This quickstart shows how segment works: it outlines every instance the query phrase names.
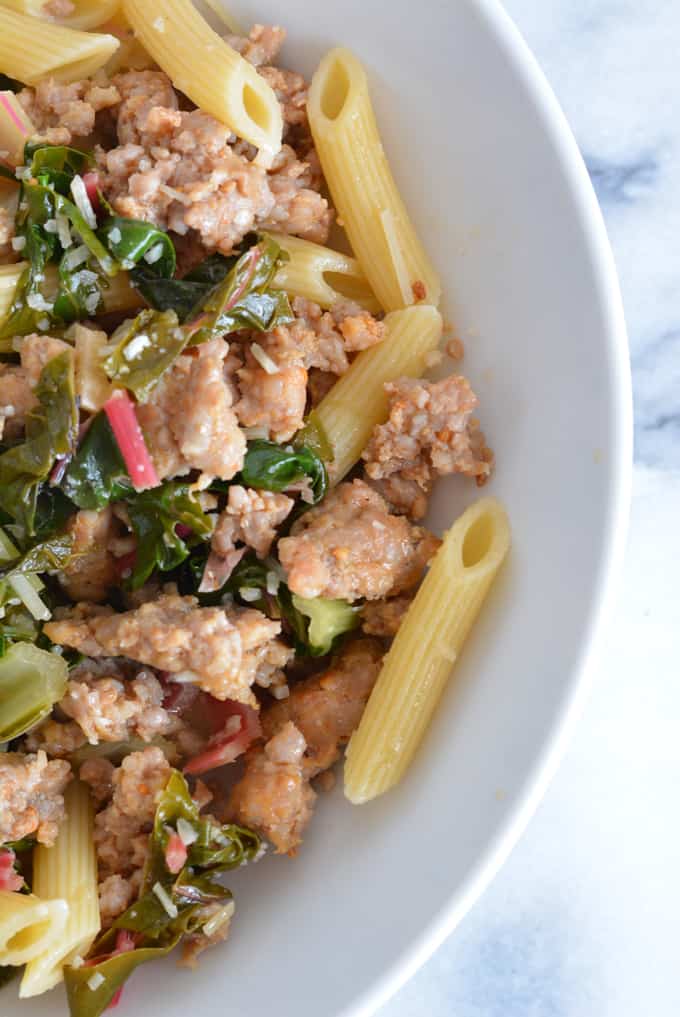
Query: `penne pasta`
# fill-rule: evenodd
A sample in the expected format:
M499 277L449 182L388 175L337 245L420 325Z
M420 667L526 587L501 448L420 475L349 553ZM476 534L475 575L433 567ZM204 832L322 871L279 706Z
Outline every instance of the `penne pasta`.
M0 965L21 966L33 960L41 954L54 948L62 934L66 924L68 913L68 904L63 900L53 900L45 901L35 896L12 891L0 890Z
M440 281L419 240L391 172L380 138L368 90L366 74L359 60L345 48L333 49L323 60L312 79L308 104L308 115L316 147L330 192L353 249L380 304L387 311L403 308L419 301L438 306L441 290Z
M468 508L449 530L392 644L359 726L348 746L344 780L346 797L355 804L363 803L390 789L401 779L417 749L464 643L510 546L510 529L505 509L493 498L483 498Z
M275 284L293 296L299 296L313 301L328 310L339 299L351 299L373 313L380 312L380 307L358 262L355 258L294 236L272 234L280 247L288 253L290 259L279 270L275 278Z
M249 142L258 149L257 163L268 167L281 147L283 124L280 105L273 90L256 69L214 31L189 0L124 0L124 13L144 47L173 81L174 85L203 110L228 126L238 136Z
M53 847L37 846L34 852L33 867L33 889L39 897L46 900L63 899L68 903L68 916L64 930L57 943L32 960L26 967L19 994L21 998L37 995L51 988L63 979L63 966L75 958L86 954L100 928L97 880L97 869L93 839L93 819L88 787L74 780L65 791L66 816Z
M316 407L315 416L323 429L333 452L333 460L328 466L330 479L333 484L338 483L359 459L370 438L373 428L387 418L388 402L384 389L385 383L403 376L417 377L425 370L427 355L439 345L442 329L442 319L436 308L426 305L420 305L388 314L385 320L387 335L381 343L360 353L345 373Z
M34 85L43 79L50 77L61 83L69 83L91 75L102 67L119 46L118 40L112 35L84 32L40 20L0 6L0 66L7 75L29 85Z
M22 164L24 160L24 149L27 141L35 135L36 131L32 122L18 100L15 94L10 91L0 91L0 160L5 164L13 169Z
M120 4L120 0L71 0L74 10L67 14L52 14L50 7L49 0L0 0L0 5L26 15L46 20L50 22L81 30L90 30L102 25L113 17Z

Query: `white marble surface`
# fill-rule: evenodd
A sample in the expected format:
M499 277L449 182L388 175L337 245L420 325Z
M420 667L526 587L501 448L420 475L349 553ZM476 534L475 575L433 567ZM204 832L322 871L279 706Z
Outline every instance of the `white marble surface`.
M461 926L411 982L381 1012L379 1017L678 1017L680 1006L678 951L680 903L680 601L677 576L680 563L680 81L680 0L506 0L506 5L542 65L569 118L589 168L603 208L619 268L629 328L636 407L636 467L628 558L616 613L603 640L594 691L571 747L545 800L507 865Z

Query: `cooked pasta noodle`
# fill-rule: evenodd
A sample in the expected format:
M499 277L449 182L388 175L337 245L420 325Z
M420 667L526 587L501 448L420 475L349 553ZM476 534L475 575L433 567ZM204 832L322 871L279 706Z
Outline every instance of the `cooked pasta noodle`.
M363 803L390 789L402 778L422 738L465 641L510 546L510 531L505 509L493 498L483 498L468 508L449 530L392 644L359 726L348 747L345 771L345 795L355 804Z
M380 307L357 260L350 256L297 237L275 234L276 243L289 254L289 261L283 264L276 275L275 284L294 296L300 296L315 302L325 309L330 308L338 299L349 298L375 314Z
M369 439L374 426L387 419L388 401L384 389L385 383L403 376L419 376L425 368L427 355L438 345L442 330L442 319L436 308L425 304L390 313L386 318L387 335L381 343L359 354L345 373L318 405L315 412L332 448L334 458L329 468L332 483L338 483L358 460Z
M63 979L62 967L76 957L85 955L100 928L97 882L97 870L93 840L93 825L92 810L87 787L74 780L65 791L66 816L61 826L54 847L38 845L34 851L33 868L33 889L39 897L46 900L63 899L68 903L68 916L63 933L57 941L27 965L20 988L21 998L37 995L48 990Z
M317 150L332 197L356 255L381 306L387 311L402 308L420 300L436 306L440 301L440 281L419 240L391 172L378 131L370 99L365 71L356 57L343 47L333 50L323 59L312 80L308 105L308 114Z
M0 889L0 965L19 966L24 965L46 951L52 949L64 930L68 914L68 906L64 900L56 900L44 901L35 896Z
M48 77L64 83L72 82L93 74L104 65L119 45L118 40L111 35L83 32L30 17L0 6L0 64L4 73L26 84L33 85Z
M113 17L120 4L120 0L72 0L75 9L69 14L56 16L47 14L45 9L48 5L48 0L0 0L0 5L26 15L43 19L80 30L90 30L102 25Z
M9 91L0 91L0 149L2 153L0 161L13 168L23 163L24 148L27 140L35 134L35 127L13 92Z
M258 149L257 161L262 165L269 165L280 148L283 126L281 108L272 88L245 59L216 33L188 0L124 0L124 13L145 48L172 80L174 85L202 109L231 128L234 133L252 144Z

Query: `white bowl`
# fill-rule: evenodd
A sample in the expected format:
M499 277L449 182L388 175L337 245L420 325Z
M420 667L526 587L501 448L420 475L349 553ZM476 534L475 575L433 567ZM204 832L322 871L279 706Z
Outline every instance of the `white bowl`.
M171 963L139 969L125 989L119 1017L184 1017L189 1014L253 1017L355 1017L369 1013L404 981L449 933L498 869L545 788L572 719L625 534L631 453L631 404L626 339L616 275L598 207L576 145L544 78L499 4L489 0L356 1L311 5L308 0L262 0L234 10L241 21L283 21L290 32L284 63L311 72L322 53L339 42L353 48L366 63L388 152L421 234L445 280L445 313L467 346L463 368L481 399L479 416L499 462L490 490L507 504L515 534L512 556L468 645L421 752L403 785L374 804L352 808L338 791L322 798L298 859L273 857L232 877L238 909L230 943L207 954L195 976L177 971ZM473 486L458 477L436 493L431 524L442 529L477 494ZM66 1009L58 993L19 1006L9 988L1 996L4 1017L54 1017Z

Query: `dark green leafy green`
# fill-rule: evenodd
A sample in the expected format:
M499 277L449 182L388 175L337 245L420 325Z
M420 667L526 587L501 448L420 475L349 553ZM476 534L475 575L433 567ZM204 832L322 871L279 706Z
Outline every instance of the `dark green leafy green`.
M24 239L23 255L29 266L19 281L9 313L0 330L3 349L11 337L62 326L72 321L93 316L101 310L108 277L114 277L121 268L134 267L141 258L150 277L173 275L175 267L175 251L170 237L152 225L111 215L101 227L84 216L77 202L71 200L72 187L84 188L81 175L95 164L90 154L69 147L30 143L25 148L25 159L15 231L17 236ZM46 299L42 289L46 264L58 262L58 289L54 299ZM74 248L68 239L62 247L63 227L80 239ZM110 208L100 194L99 209Z
M26 146L24 156L26 165L30 166L31 175L41 184L52 188L64 196L69 194L74 175L81 175L95 165L94 158L88 153L65 146L49 146L42 143L30 143Z
M108 250L126 270L132 270L141 260L145 262L144 268L151 274L152 278L169 279L174 273L176 266L176 255L174 246L168 234L147 222L114 216L107 219L97 232L99 238Z
M67 521L76 512L76 507L63 493L58 487L49 486L43 488L38 496L35 520L35 536L42 541L58 533L62 532Z
M265 234L239 258L222 281L205 297L195 318L187 324L191 337L192 344L202 343L212 338L243 329L268 331L280 325L291 323L294 319L286 293L272 288L275 275L281 262L287 260L288 255L279 246L272 237Z
M91 958L81 968L65 968L65 978L71 1017L98 1017L109 1004L116 992L139 965L166 955L186 933L197 934L205 924L228 920L232 909L230 892L211 877L257 857L260 846L259 837L250 831L230 824L221 826L201 817L182 775L174 769L158 803L140 897L94 944ZM166 852L171 835L177 837L177 825L186 824L197 836L179 873L171 873L166 860ZM91 980L96 972L101 977L93 990Z
M0 509L7 513L28 537L35 534L35 521L39 493L57 457L71 455L77 439L78 415L75 401L73 355L71 351L65 351L45 364L35 391L38 407L26 415L25 441L0 454Z
M174 310L180 322L184 322L196 308L200 306L212 289L223 280L238 259L238 256L227 257L214 253L181 279L158 278L153 272L150 266L140 265L131 274L131 281L151 307L161 311Z
M129 518L137 539L136 559L130 580L131 589L138 589L157 567L162 572L173 570L189 556L190 548L186 541L207 540L211 535L213 527L212 520L203 512L197 495L187 484L168 482L159 487L138 493L127 501ZM191 538L180 536L177 531L183 527L191 531Z
M118 446L105 414L101 412L94 417L62 482L63 493L77 506L83 509L101 509L113 501L121 500L131 493L133 489Z
M64 534L35 545L18 557L8 562L3 561L0 567L0 582L6 582L17 576L24 575L35 575L43 573L56 571L64 567L72 556L73 539L71 535Z
M159 312L145 308L133 321L127 321L117 329L110 339L115 348L103 361L104 370L117 387L124 387L135 393L138 399L145 401L167 368L171 366L187 344L189 337L179 325L176 313L172 311Z
M308 480L314 504L322 500L327 490L328 480L326 469L323 462L312 449L304 445L298 447L284 446L262 439L258 439L248 443L241 476L246 486L278 492L288 489L293 485Z

